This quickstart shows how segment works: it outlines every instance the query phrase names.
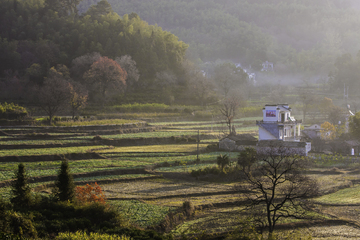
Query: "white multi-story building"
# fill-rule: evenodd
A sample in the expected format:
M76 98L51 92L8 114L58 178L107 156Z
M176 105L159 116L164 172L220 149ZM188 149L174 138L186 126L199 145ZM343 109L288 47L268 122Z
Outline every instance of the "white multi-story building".
M301 132L300 131L302 120L297 120L291 116L291 109L288 104L278 104L274 105L265 105L265 108L263 110L263 120L255 123L259 126L259 141L264 140L271 140L294 141L300 141Z

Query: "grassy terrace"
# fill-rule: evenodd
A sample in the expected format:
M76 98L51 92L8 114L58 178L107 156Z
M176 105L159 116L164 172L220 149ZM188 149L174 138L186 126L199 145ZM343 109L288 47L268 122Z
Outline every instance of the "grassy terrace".
M52 145L75 144L85 144L92 143L87 139L80 139L74 138L76 139L71 139L49 140L15 140L0 141L0 145L35 145L33 146L40 145Z
M102 138L109 139L118 139L139 138L155 138L170 137L175 136L173 137L186 136L193 136L197 135L197 131L189 130L188 131L180 130L176 131L171 130L167 131L159 131L153 132L133 133L119 134L103 135ZM76 136L78 137L74 137L71 139L91 139L95 136ZM214 135L217 133L213 133L208 131L200 131L200 135L201 134L205 133L210 135Z
M90 146L70 147L65 147L49 148L29 149L16 149L0 150L0 157L11 156L26 156L45 155L52 155L76 153L85 153L93 150L94 149L101 149L106 147L107 146L99 145L93 145L95 146Z
M316 201L321 203L336 204L345 204L343 205L350 204L360 204L360 185L355 185L354 187L342 189L334 193L325 195L315 199Z
M23 145L39 146L43 148L0 150L0 157L17 156L63 155L73 153L87 153L94 152L100 154L104 159L92 159L91 155L83 154L83 159L69 160L70 169L73 174L84 174L73 179L79 184L98 181L105 192L109 204L116 208L131 223L143 227L153 226L160 223L170 211L174 211L183 205L184 201L189 200L200 209L193 219L187 220L175 227L171 232L177 237L189 233L196 233L200 229L204 229L208 232L217 233L237 229L241 220L246 220L248 216L244 211L244 207L232 204L245 199L242 194L234 193L234 186L239 183L229 180L213 179L209 182L197 180L188 175L191 171L216 166L216 158L221 154L227 154L227 152L203 152L209 142L216 144L226 131L226 127L222 124L214 124L210 121L197 122L159 123L153 123L149 126L164 126L158 130L153 128L147 132L138 132L118 134L109 132L105 135L100 129L79 135L55 132L54 128L49 128L50 139L31 139L21 140L22 129L11 129L13 136L0 136L0 145L19 147ZM321 196L313 200L319 205L319 213L309 212L309 215L320 221L330 219L324 215L331 216L336 216L342 219L350 218L349 213L357 212L346 205L353 204L360 204L359 195L360 186L355 182L360 176L356 171L358 159L349 159L337 156L312 155L313 165L309 175L318 180ZM60 161L44 161L40 157L38 161L24 163L28 176L36 180L44 176L56 176L60 165ZM199 156L201 163L195 164L197 148L197 143L160 144L156 143L152 145L141 145L141 140L148 138L193 137L197 135L198 129L204 138L200 144L201 152ZM354 227L342 225L327 227L312 226L308 228L308 234L315 236L327 236L326 230L331 228L335 231L351 231L354 236L359 236ZM257 128L254 121L260 118L245 118L236 120L237 132L256 134ZM19 162L0 162L0 182L12 179ZM95 135L99 135L104 139L139 139L133 146L108 146L111 142L91 141ZM46 181L29 184L32 188L36 187L38 194L46 194L52 192L48 185L54 182ZM4 199L10 199L10 187L1 187L0 194ZM320 204L341 204L346 210L339 207L325 207ZM282 224L295 224L300 220L292 219L280 222ZM341 168L350 164L354 168L334 170L334 166ZM238 153L231 153L231 160L236 163ZM91 144L86 146L67 146L71 144ZM151 169L147 174L143 169ZM54 144L61 145L56 147L50 147ZM349 215L344 214L347 210Z

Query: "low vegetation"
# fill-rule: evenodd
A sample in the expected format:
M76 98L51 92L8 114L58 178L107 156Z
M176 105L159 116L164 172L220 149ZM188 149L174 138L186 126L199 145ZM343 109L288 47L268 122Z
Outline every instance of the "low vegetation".
M245 176L243 172L255 167L250 151L241 153L219 152L216 143L219 134L201 128L212 126L207 122L180 123L172 124L171 129L164 131L163 127L148 132L115 134L113 129L107 134L99 134L103 128L91 129L91 133L80 128L78 132L70 134L51 132L41 133L36 130L31 130L33 135L46 134L51 137L47 145L42 138L22 141L21 134L22 128L10 128L3 131L12 135L1 139L8 146L18 146L18 149L2 150L0 177L0 192L7 221L18 219L22 230L9 226L0 231L5 236L68 239L86 238L103 239L168 239L172 238L238 239L242 237L267 238L267 231L259 232L260 228L252 224L253 213L247 209L245 192L237 188L239 183L243 183ZM358 186L357 158L338 155L319 155L313 154L308 161L308 169L304 172L308 177L318 180L320 196L310 199L311 207L307 210L303 220L292 218L277 221L273 236L280 239L285 238L300 239L300 235L308 238L324 235L324 228L312 226L306 233L290 232L288 228L300 229L313 221L323 224L332 224L334 230L349 223L347 219L353 219L354 215L346 214L344 209L358 204L357 198ZM20 159L28 160L23 163L31 193L30 205L24 211L22 207L12 212L15 203L12 189L14 177L13 169L18 168L18 162L6 161L15 156ZM59 171L61 160L69 156L68 164L69 172L73 177L75 193L75 198L69 202L59 201L54 187ZM117 139L133 139L129 146L111 146ZM200 153L197 161L197 144L188 139L195 138L200 129ZM254 126L239 124L238 133ZM89 144L86 146L67 146L77 141ZM164 139L143 145L143 139L156 139ZM42 146L28 151L26 146ZM52 148L50 144L59 144L63 140L63 144ZM338 216L342 221L332 219L332 215ZM169 123L163 123L156 126L169 126ZM97 218L90 217L86 214L94 215L95 211ZM98 141L92 140L95 136L100 136ZM254 121L249 118L242 121Z

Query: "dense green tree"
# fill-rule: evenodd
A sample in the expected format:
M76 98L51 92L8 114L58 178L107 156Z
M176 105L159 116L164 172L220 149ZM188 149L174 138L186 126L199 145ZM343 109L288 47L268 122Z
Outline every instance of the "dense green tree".
M25 171L25 167L21 162L18 166L18 170L15 173L15 179L12 184L11 189L11 194L12 196L10 200L16 209L21 209L28 208L30 205L32 201L31 190L27 183L28 179Z
M230 164L230 160L228 155L226 154L224 155L219 155L217 158L217 164L222 171L223 171L226 166Z
M355 115L355 116L350 117L349 127L349 131L352 136L358 138L360 137L360 112L357 112Z
M93 19L97 20L101 18L101 16L106 15L113 12L112 9L111 5L105 0L102 0L95 5L90 6L90 7L85 14L86 15L90 15Z
M125 15L121 17L112 11L111 6L105 1L96 2L91 8L80 17L74 17L71 8L77 0L71 1L46 0L45 4L43 0L35 0L31 1L17 1L17 12L14 11L13 1L0 1L0 60L5 63L0 66L0 77L5 76L6 72L17 73L20 77L25 75L38 84L42 84L43 79L47 76L49 69L60 64L70 67L72 61L77 58L95 52L113 59L119 56L129 56L136 64L140 75L139 80L139 86L147 87L157 72L169 70L178 75L181 71L181 66L187 45L179 41L173 34L163 31L160 27L149 25L136 14ZM89 70L73 71L73 67L71 73L75 73L74 80L81 80L84 72ZM163 56L160 59L155 55ZM159 48L156 46L164 46Z
M70 201L70 202L74 201L75 197L75 186L74 184L72 175L70 173L69 164L67 160L63 160L61 164L60 169L58 173L57 179L55 182L55 186L53 190L53 194L56 200L61 201Z
M244 171L246 167L247 169L246 171L250 172L250 169L253 164L257 161L257 152L255 148L246 147L244 150L239 153L238 158L238 165L240 165Z

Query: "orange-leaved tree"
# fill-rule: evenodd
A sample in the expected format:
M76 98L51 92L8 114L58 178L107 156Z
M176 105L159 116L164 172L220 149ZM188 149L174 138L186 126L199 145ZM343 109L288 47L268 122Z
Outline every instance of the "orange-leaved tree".
M90 203L95 202L105 204L106 199L105 195L100 187L96 182L92 184L86 184L86 186L80 186L76 187L75 191L77 200L82 203Z
M84 79L86 83L93 92L99 94L102 101L104 101L109 91L115 90L116 89L120 91L124 90L126 86L126 82L127 74L125 70L121 68L121 66L115 61L109 58L105 57L100 57L97 61L93 63L88 71L84 75Z

